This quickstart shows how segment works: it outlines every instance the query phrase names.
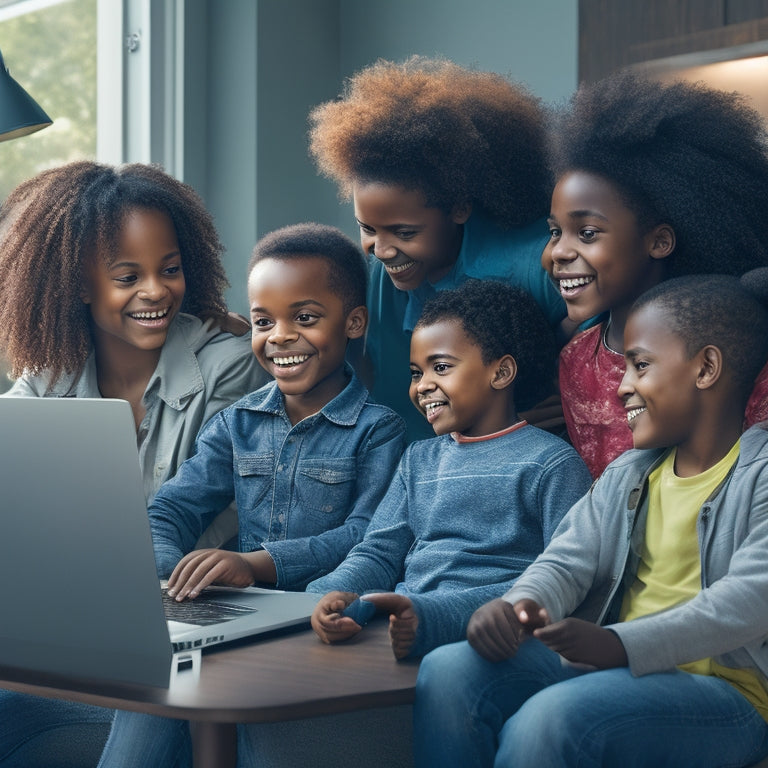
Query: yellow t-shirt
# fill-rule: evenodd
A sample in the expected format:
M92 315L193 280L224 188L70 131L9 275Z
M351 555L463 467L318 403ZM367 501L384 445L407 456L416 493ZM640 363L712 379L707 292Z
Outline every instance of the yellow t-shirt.
M701 506L725 478L739 455L740 441L737 441L727 455L718 463L699 475L683 478L676 476L674 470L676 450L649 476L649 502L644 544L636 578L624 596L620 616L622 622L665 610L692 599L701 589L701 563L696 525ZM768 693L758 672L750 669L732 669L718 664L710 658L680 665L682 670L692 673L717 676L732 684L754 705L764 719L768 720Z

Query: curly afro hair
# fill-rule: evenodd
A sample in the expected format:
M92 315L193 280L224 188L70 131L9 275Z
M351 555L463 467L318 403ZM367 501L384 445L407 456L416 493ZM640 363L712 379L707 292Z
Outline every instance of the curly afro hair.
M426 302L415 328L423 327L447 320L456 320L470 339L476 343L486 364L508 353L516 360L518 370L514 383L515 405L520 410L526 410L552 393L556 374L557 348L554 335L541 309L529 294L521 289L497 281L472 279L454 289L441 291Z
M213 316L227 312L223 292L228 284L221 260L222 247L212 219L194 190L153 165L133 164L115 167L88 161L78 161L42 172L14 189L0 209L0 346L12 367L12 374L48 372L52 384L64 373L79 372L92 348L88 309L81 299L84 270L89 260L102 257L108 264L116 255L125 214L135 209L162 210L174 224L181 254L186 287L182 310L200 316Z
M280 260L312 257L323 258L328 264L329 287L344 303L346 313L359 306L365 306L368 271L367 263L359 247L336 227L311 222L291 225L272 231L259 240L254 248L248 267L249 276L256 263L268 258Z
M669 276L700 273L741 274L754 267L768 265L768 143L764 121L739 95L715 90L699 83L679 82L663 84L624 70L577 91L552 133L551 160L553 174L557 179L570 170L579 170L602 176L615 185L645 232L661 222L672 226L676 235L676 248L668 262Z
M415 56L400 64L381 60L350 78L340 99L317 106L310 113L310 151L320 171L338 184L343 197L350 199L354 182L381 182L423 192L428 205L450 212L453 206L472 203L504 226L519 226L546 215L548 209L550 180L547 170L545 146L545 117L539 101L521 87L496 74L466 69L446 60Z
M656 306L664 315L666 327L683 342L690 357L707 345L714 345L720 349L735 386L745 404L754 385L755 380L768 358L768 268L763 267L751 271L739 278L728 275L691 275L665 281L643 293L631 308L633 313L651 305Z

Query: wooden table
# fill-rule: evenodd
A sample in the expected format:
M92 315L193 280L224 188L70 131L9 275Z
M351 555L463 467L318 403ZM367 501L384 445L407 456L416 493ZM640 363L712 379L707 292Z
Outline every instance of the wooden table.
M369 708L411 703L419 662L397 662L392 655L387 633L387 621L382 618L371 623L353 640L337 645L325 646L309 628L289 634L209 651L203 654L199 677L195 682L184 682L183 675L169 690L123 684L89 683L85 681L27 672L0 666L0 687L37 695L190 720L196 723L194 744L195 768L222 767L231 759L226 753L237 722L276 722Z

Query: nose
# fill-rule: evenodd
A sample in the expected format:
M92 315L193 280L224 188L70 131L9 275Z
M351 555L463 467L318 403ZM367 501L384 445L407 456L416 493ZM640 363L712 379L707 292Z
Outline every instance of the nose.
M372 254L377 258L384 261L392 259L396 257L398 252L396 247L388 236L380 233L372 234L361 233L361 242L364 252Z
M416 383L416 393L423 394L429 392L435 389L435 385L430 376L426 374L422 374L422 375Z
M139 292L139 297L148 301L157 302L163 299L168 294L168 288L159 276L151 276L143 280Z
M625 401L634 393L634 372L631 365L627 365L621 381L618 387L617 392L619 398Z
M277 321L273 327L268 337L268 342L278 345L284 344L291 341L295 341L298 337L298 333L294 329L291 324L285 322Z
M577 253L575 249L572 245L570 239L561 234L556 240L551 240L546 249L550 257L554 263L562 264L570 262L577 258Z

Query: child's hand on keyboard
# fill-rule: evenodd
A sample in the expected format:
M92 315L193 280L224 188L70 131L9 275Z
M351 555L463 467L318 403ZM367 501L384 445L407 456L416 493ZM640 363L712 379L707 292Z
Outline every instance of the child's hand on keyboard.
M240 587L252 586L256 579L254 571L246 556L240 553L216 549L204 549L194 551L185 556L177 565L168 581L168 594L178 601L196 598L204 588L212 584Z

